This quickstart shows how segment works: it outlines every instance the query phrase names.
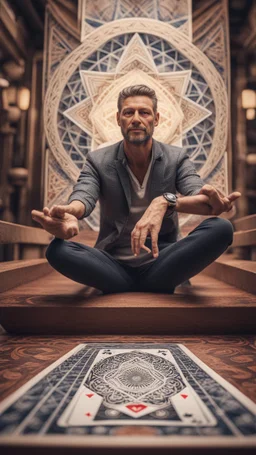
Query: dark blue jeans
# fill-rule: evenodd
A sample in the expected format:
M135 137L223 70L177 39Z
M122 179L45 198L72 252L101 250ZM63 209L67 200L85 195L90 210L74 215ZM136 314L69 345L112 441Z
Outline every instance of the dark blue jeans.
M233 241L233 227L229 221L221 218L214 217L206 219L202 222L184 238L174 243L168 244L159 244L159 256L154 262L135 268L122 265L107 252L75 242L55 238L50 244L46 252L46 257L52 267L65 276L75 281L101 290L105 293L116 293L136 291L147 292L173 293L176 286L197 274L222 254Z

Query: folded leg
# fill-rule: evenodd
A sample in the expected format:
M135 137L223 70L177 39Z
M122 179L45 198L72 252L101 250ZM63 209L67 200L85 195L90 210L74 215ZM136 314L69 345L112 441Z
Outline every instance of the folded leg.
M233 238L233 228L231 223L227 220L215 217L206 219L200 224L184 238L176 242L161 250L157 259L147 268L141 270L137 283L140 290L151 292L160 292L173 293L176 286L187 280L200 272L222 254L232 242Z
M46 257L51 266L59 272L69 278L77 282L100 289L105 293L109 293L128 292L133 290L134 286L134 281L127 271L123 269L119 263L106 252L75 242L55 238L48 247L46 253Z

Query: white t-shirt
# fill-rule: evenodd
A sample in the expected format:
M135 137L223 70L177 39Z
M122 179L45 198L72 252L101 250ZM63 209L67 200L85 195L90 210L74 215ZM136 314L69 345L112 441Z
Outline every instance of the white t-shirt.
M129 217L125 227L119 238L117 240L115 244L109 252L113 257L122 263L134 267L151 262L156 260L151 253L149 253L143 249L140 250L140 254L136 256L132 253L131 244L131 232L134 228L135 224L139 221L150 204L149 197L149 178L152 167L153 159L153 154L152 152L151 160L142 184L142 186L129 167L128 163L125 164L130 177L131 187L131 205Z

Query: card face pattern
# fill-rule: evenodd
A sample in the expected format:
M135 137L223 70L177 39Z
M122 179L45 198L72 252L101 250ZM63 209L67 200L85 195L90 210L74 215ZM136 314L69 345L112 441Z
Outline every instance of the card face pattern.
M255 418L256 405L202 362L184 346L179 344L147 343L90 343L81 344L38 375L0 404L0 438L13 434L26 436L33 435L96 435L113 436L122 427L137 426L150 427L154 435L170 436L226 438L230 441L240 440L256 442Z
M174 358L168 350L150 349L145 350L141 349L117 349L109 350L101 349L84 378L81 385L64 414L59 420L57 424L67 426L94 425L95 421L104 425L106 416L116 424L118 424L119 417L122 416L122 424L129 423L136 418L138 424L144 425L149 421L158 425L215 425L216 419L187 381Z

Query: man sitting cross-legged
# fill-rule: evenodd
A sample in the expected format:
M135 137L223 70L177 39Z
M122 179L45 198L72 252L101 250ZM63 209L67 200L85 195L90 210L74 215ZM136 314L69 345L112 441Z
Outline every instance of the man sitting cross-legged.
M56 237L47 248L46 256L50 264L61 273L76 281L99 289L106 293L138 291L173 293L175 287L201 271L223 253L232 242L233 236L233 227L229 221L218 217L221 213L230 211L234 202L241 194L237 191L225 197L213 187L203 182L183 149L162 143L153 139L153 132L159 121L155 91L144 85L127 87L119 94L118 103L117 121L123 136L123 140L113 145L88 153L86 163L73 190L67 205L53 206L50 210L47 206L42 211L32 210L32 217L46 230ZM94 248L69 240L79 232L78 220L88 216L95 206L98 199L100 203L100 232ZM210 215L184 238L178 240L178 212L193 214ZM176 193L180 193L182 197L177 198Z

